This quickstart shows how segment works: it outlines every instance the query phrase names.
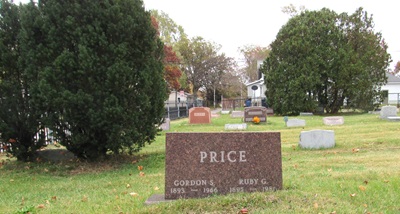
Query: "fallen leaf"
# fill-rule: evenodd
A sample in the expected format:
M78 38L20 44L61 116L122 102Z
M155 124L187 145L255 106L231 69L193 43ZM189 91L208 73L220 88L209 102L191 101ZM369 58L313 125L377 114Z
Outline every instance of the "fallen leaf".
M297 169L298 167L297 163L296 165L295 163L294 168Z
M332 170L332 168L330 168L329 167L328 172L331 172Z
M154 187L154 190L157 190L155 191L159 190L159 187Z
M46 204L50 204L49 200L46 200Z
M127 183L126 188L130 188L131 186L132 185L128 184Z
M357 195L354 193L349 195L352 197L355 197Z
M40 204L36 207L41 209L45 208L45 205L44 204Z
M296 147L296 145L292 145L292 149L295 150L296 150L297 145Z
M57 196L52 196L51 200L52 199L53 200L57 200Z
M141 171L143 170L143 166L138 166L138 170Z
M117 195L116 194L115 199L119 199L119 196Z
M318 203L314 203L313 205L315 209L318 209Z
M14 180L12 179L10 179L10 182L14 182Z
M134 164L137 163L137 160L134 160L130 163Z
M365 191L366 189L366 187L361 185L360 184L359 188L361 191Z
M364 207L368 207L368 205L367 204L363 204Z
M367 179L366 181L365 179L364 184L366 184L367 186L368 182Z
M390 181L388 180L384 180L385 183L388 183Z
M29 170L31 168L28 166L23 167L27 170Z
M88 197L87 196L83 196L81 201L83 202L87 202L88 201Z
M138 195L138 193L132 192L128 194L132 195L130 196L137 197Z
M50 171L46 168L43 170L46 172Z
M336 214L336 211L334 211L329 214Z
M144 172L140 172L139 175L143 177L145 174Z
M354 148L352 150L353 153L356 153L360 151L360 149Z

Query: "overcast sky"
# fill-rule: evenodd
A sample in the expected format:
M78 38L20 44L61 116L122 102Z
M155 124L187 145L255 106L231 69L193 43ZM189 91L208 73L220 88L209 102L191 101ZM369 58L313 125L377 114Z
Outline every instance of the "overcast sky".
M375 23L375 31L382 33L389 47L388 51L392 56L393 64L389 67L393 70L395 62L400 61L400 42L399 11L400 1L390 0L280 0L276 1L260 0L143 0L147 10L154 9L167 13L177 24L182 26L189 37L200 36L207 40L222 45L222 50L228 56L237 58L239 54L237 50L245 45L256 45L267 47L275 38L281 27L287 22L290 17L282 12L282 7L292 4L296 6L303 6L309 10L318 10L324 7L331 9L338 13L345 12L350 14L356 11L357 7L363 7L369 14L373 14L373 19ZM30 0L22 0L22 2L27 2Z
M400 5L399 1L379 0L289 0L269 1L265 0L144 0L146 9L155 9L166 12L175 22L183 27L189 36L201 36L206 39L222 45L222 51L229 56L236 57L240 54L236 50L245 45L258 45L266 47L275 39L277 34L280 29L289 19L289 15L282 12L282 7L292 4L297 7L302 6L309 10L318 10L324 7L331 9L338 13L344 12L351 13L355 12L357 8L362 7L370 14L373 14L373 18L375 23L375 31L382 33L389 47L389 52L392 56L393 62L391 68L394 69L394 62L400 61L400 41L399 14L398 10Z

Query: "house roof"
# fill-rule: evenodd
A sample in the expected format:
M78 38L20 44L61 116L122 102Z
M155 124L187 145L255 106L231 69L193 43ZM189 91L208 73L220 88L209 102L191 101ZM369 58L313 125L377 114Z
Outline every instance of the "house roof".
M391 83L400 83L400 77L398 77L392 74L388 73L386 73L387 78L388 76L388 81L386 82Z

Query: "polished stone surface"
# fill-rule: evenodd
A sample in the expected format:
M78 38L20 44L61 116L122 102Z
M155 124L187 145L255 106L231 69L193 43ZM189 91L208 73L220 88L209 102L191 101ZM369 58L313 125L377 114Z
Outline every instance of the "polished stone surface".
M205 197L216 194L225 194L239 192L261 192L282 189L282 171L281 148L280 132L220 132L216 133L205 132L203 133L166 133L166 161L165 198L169 199Z

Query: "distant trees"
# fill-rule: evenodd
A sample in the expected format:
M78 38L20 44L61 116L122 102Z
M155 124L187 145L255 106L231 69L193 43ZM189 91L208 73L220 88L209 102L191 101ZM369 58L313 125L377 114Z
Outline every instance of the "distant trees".
M164 100L166 99L163 62L164 58L164 47L151 23L150 13L145 11L141 1L120 0L96 1L63 1L47 0L28 4L29 9L23 10L21 17L21 29L9 38L17 39L18 44L11 47L12 43L3 39L1 48L10 55L1 54L1 83L14 91L7 93L7 97L1 93L2 103L16 102L16 104L8 107L2 105L2 115L19 109L13 106L26 102L20 109L33 108L41 114L40 121L31 125L32 133L36 133L38 128L44 125L52 129L60 143L79 157L91 160L102 159L110 152L115 154L136 151L155 138L157 130L156 125L162 121L164 113ZM22 113L15 113L19 120L2 121L2 128L6 126L10 127L14 123L20 126L11 128L16 130L24 124L29 122L31 117L38 121L37 114L29 113L22 117ZM13 141L19 142L32 136L11 135L7 133ZM20 67L6 63L13 55L20 58L13 57L13 62L18 61ZM1 23L8 22L7 17L1 16ZM5 38L11 31L0 35ZM7 26L1 28L2 32L8 29ZM23 86L29 83L32 88ZM1 129L3 141L5 136ZM5 76L6 71L10 78Z
M394 69L392 73L395 74L400 73L400 62L399 60L396 64Z
M226 57L224 53L219 53L221 46L205 40L201 37L196 37L189 39L184 39L179 43L177 47L179 52L182 59L182 69L193 88L193 92L196 92L203 87L204 90L217 88L218 86L223 74L230 71L234 63L232 58Z
M347 106L366 110L372 108L374 100L380 95L379 87L386 82L385 73L390 61L390 56L387 52L387 46L383 39L381 34L373 31L373 18L360 8L351 15L345 13L339 14L325 8L319 11L306 11L293 17L280 30L275 41L271 45L271 51L262 68L265 75L265 81L267 88L266 93L269 105L273 107L275 112L282 114L297 114L302 111L315 111L318 106L323 107L327 113L337 113L347 100Z
M259 72L258 68L257 70L257 65L258 61L263 61L268 57L270 50L269 48L252 45L247 45L239 48L239 52L243 55L245 65L243 69L243 73L249 83L257 80L260 79Z

